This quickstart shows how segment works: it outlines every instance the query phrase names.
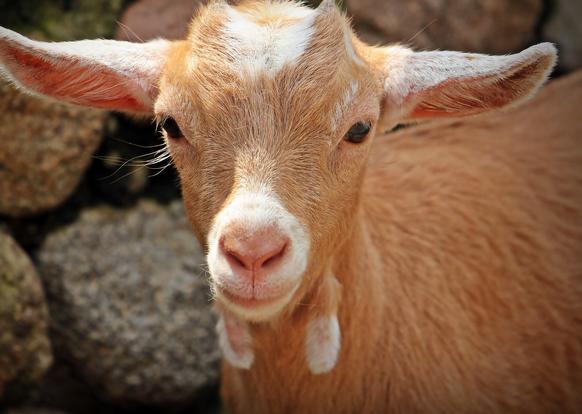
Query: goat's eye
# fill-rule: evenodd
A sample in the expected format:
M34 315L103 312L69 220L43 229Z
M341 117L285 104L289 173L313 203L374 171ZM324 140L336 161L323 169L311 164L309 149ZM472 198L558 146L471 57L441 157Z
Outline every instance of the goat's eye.
M346 134L344 138L349 142L354 143L360 143L364 141L371 129L371 122L358 122L351 127Z
M169 139L178 139L183 137L184 136L182 132L174 118L170 117L168 117L163 120L160 126L166 133Z

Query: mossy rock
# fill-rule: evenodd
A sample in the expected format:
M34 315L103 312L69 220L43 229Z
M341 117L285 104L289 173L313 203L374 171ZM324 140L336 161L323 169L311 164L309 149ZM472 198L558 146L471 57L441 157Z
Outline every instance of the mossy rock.
M0 0L0 25L40 40L51 40L55 41L76 40L88 38L112 38L122 11L131 0L102 0L98 1L90 0Z
M10 236L0 229L0 397L5 386L13 388L15 384L24 385L38 381L52 362L52 353L48 335L48 313L42 286L35 269L29 258Z

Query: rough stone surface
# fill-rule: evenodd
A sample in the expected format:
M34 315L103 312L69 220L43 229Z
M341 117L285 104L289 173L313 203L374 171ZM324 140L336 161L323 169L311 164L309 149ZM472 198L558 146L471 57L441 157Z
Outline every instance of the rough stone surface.
M349 14L353 15L356 29L360 30L362 38L372 43L383 42L401 42L419 49L445 49L492 53L508 53L521 48L533 39L536 24L542 9L542 0L421 0L410 1L392 0L345 0Z
M166 207L147 201L143 201L131 210L115 210L108 207L98 207L84 211L77 222L48 236L39 253L39 268L46 285L54 328L53 339L56 347L72 361L82 375L102 397L115 401L154 404L189 401L203 388L217 383L219 354L214 329L215 323L205 277L201 268L203 257L185 217L181 201L176 201Z
M145 41L160 37L171 39L183 39L187 36L188 25L193 15L200 5L209 2L204 0L140 0L133 4L125 11L123 15L115 36L117 40L138 41Z
M45 299L40 280L34 267L28 257L9 235L0 230L0 397L7 385L15 381L23 385L34 383L40 379L52 362L51 346L47 335L48 325L48 314Z
M92 154L101 141L102 135L101 130L106 114L100 111L64 105L24 94L17 90L7 83L0 80L0 157L0 214L16 217L32 215L54 208L60 204L73 192L90 162Z
M544 29L544 36L546 39L557 43L560 51L559 66L565 70L570 71L582 67L582 26L581 22L582 16L582 0L554 0L554 7L549 20Z
M29 0L0 0L0 25L41 40L51 40L58 41L77 40L89 38L110 38L113 34L116 27L119 14L127 0L85 0L63 1Z

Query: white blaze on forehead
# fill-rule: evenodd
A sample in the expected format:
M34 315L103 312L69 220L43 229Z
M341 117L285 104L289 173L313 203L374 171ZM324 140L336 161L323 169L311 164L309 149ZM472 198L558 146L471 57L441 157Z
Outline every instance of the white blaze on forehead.
M345 90L340 99L337 103L333 114L332 115L332 124L331 126L333 131L336 131L342 119L346 112L350 107L358 92L359 88L358 82L354 80L349 85Z
M294 62L305 52L314 31L313 24L317 14L316 10L289 3L282 12L285 18L277 18L267 24L260 24L253 21L253 17L228 6L226 10L227 18L223 28L227 50L232 57L239 70L244 70L251 74L257 74L262 72L272 75L282 68L286 64Z

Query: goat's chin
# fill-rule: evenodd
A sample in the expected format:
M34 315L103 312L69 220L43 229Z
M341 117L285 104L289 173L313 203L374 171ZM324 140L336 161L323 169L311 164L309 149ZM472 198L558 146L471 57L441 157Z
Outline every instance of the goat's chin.
M265 322L276 318L285 308L291 301L300 284L298 282L294 287L286 291L286 293L276 297L265 299L249 299L234 295L223 289L215 287L216 296L215 297L216 301L227 310L239 318L245 320L253 322Z

